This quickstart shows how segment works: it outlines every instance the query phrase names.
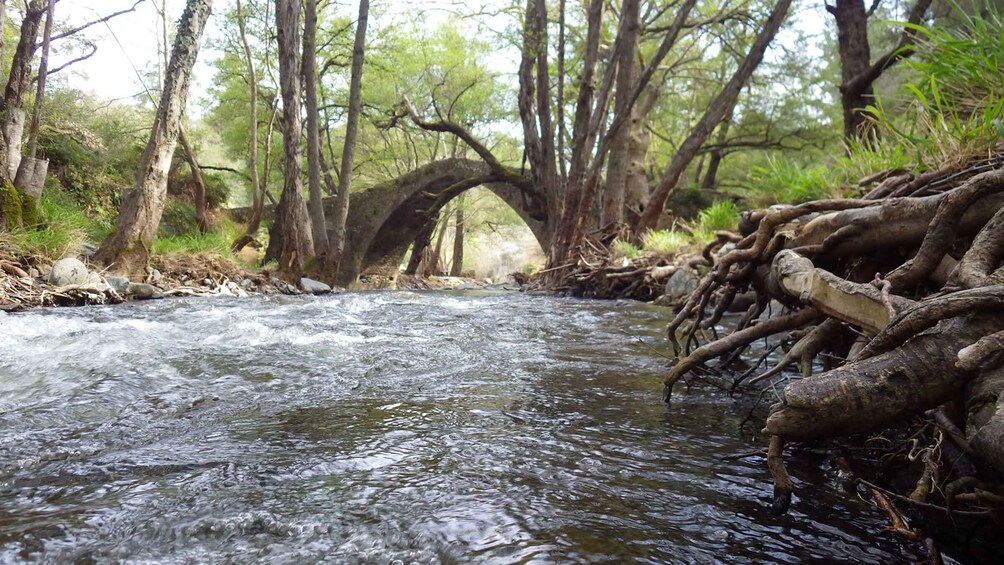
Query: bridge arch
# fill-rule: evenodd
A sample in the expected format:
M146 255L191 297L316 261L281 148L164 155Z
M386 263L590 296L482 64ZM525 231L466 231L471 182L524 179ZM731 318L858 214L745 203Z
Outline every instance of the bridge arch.
M350 207L345 251L339 274L339 284L351 284L362 274L377 274L391 277L396 273L409 247L428 223L436 220L443 206L466 190L480 186L484 186L508 204L526 223L543 249L549 248L551 230L548 224L545 208L538 203L534 203L518 188L508 183L496 182L470 185L462 190L446 190L465 180L488 175L488 167L482 162L469 159L453 158L430 163L390 181L353 194ZM327 201L326 216L333 217L334 201Z

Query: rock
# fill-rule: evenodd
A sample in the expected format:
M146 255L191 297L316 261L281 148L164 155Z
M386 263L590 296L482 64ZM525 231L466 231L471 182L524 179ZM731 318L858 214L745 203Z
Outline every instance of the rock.
M98 247L88 243L81 243L81 250L80 254L82 257L89 258L95 255L99 249Z
M215 286L213 281L209 278L205 278L202 282L202 285L207 287L211 287Z
M88 270L82 261L75 258L63 258L56 262L52 267L48 275L47 280L50 285L56 286L77 285L86 283L88 279Z
M664 296L661 302L665 304L677 304L683 302L698 288L700 281L699 275L692 269L688 267L681 267L670 276L665 285Z
M480 288L476 283L472 282L465 282L457 286L453 287L453 290L475 290Z
M33 279L38 279L41 275L39 271L33 267L29 267L28 271L27 271L29 276Z
M240 285L242 289L248 290L255 286L255 282L250 279L244 279L240 281Z
M331 287L325 283L304 277L300 279L300 284L304 291L313 294L325 294L331 292Z
M142 283L134 283L130 282L127 289L127 294L139 300L164 298L160 290L150 284Z
M109 285L115 292L123 296L127 294L131 283L128 278L110 275L109 275L105 277L105 283Z
M152 269L150 273L149 278L150 283L154 284L158 284L163 279L163 275L160 271L156 269Z
M91 285L95 285L102 284L103 282L101 275L95 271L90 271L87 276L87 284Z

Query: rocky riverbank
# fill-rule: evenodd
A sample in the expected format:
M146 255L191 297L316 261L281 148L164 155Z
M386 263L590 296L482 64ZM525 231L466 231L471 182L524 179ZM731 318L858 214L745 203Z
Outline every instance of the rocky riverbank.
M46 258L22 254L16 248L0 247L0 311L15 311L41 306L74 306L94 304L115 304L131 300L150 300L173 296L228 296L241 297L259 294L324 294L334 291L329 285L304 277L296 284L278 279L265 270L253 271L245 269L235 263L210 254L176 254L157 258L142 280L125 278L98 269L88 262L90 249L85 247L81 255L66 257L51 262Z

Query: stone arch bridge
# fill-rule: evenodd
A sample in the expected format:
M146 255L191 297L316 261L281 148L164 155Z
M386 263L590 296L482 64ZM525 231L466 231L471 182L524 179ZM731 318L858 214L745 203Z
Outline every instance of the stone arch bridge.
M361 275L377 274L390 277L396 273L408 248L430 222L436 221L441 210L448 202L470 188L484 186L512 207L528 226L543 249L548 249L551 230L547 220L546 206L539 197L527 195L523 190L509 183L497 182L471 184L459 190L457 184L471 179L488 177L489 169L483 162L469 159L455 158L429 163L392 180L352 194L348 220L345 253L339 273L339 284L351 284ZM232 218L239 221L245 220L250 211L249 207L230 210ZM327 219L334 216L335 198L326 196L324 204ZM266 206L264 218L274 219L274 206Z

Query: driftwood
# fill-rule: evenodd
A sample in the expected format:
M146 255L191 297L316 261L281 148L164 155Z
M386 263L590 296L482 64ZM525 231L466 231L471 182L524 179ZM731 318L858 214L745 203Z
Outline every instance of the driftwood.
M775 482L775 510L784 511L790 502L792 484L782 462L783 443L880 432L888 427L927 421L913 439L930 441L917 461L922 463L910 497L896 494L919 504L930 496L944 496L944 508L976 514L1004 508L994 480L1004 475L1004 186L1004 155L972 162L966 168L913 174L898 170L872 176L861 184L881 183L863 198L820 201L748 212L741 223L742 240L717 260L669 327L669 337L681 358L665 377L665 396L669 400L676 382L713 359L734 360L752 341L769 338L795 342L779 362L756 376L757 366L735 379L734 389L784 379L787 383L766 420L764 432L772 438L767 463ZM758 298L731 333L700 346L701 329L716 326L737 295L752 288ZM784 306L775 318L763 318L770 302ZM800 376L784 372L794 362L801 366ZM973 458L974 464L963 464L957 452ZM829 370L818 371L820 358Z

